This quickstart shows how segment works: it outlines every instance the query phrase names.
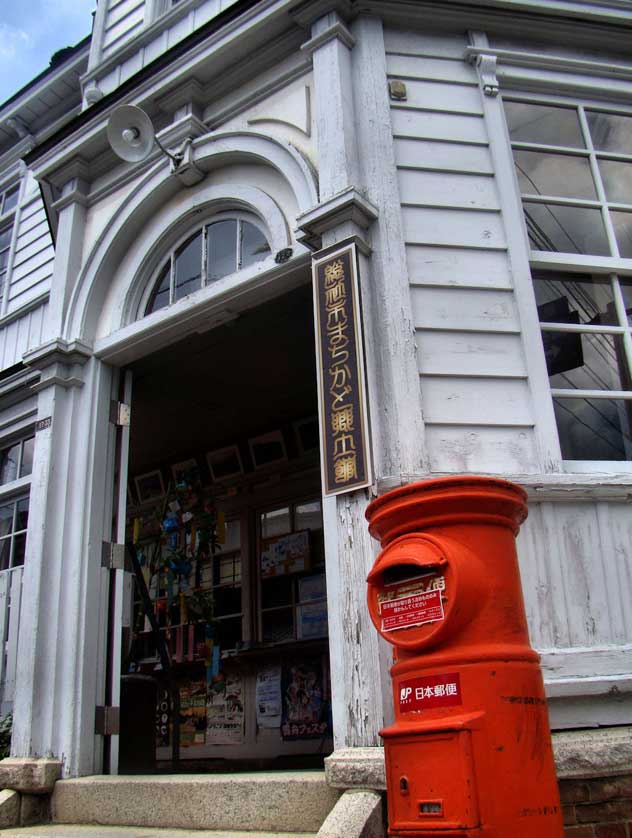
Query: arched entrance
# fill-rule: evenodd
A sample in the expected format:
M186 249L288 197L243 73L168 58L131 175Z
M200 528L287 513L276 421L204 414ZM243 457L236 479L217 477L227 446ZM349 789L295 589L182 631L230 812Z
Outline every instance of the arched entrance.
M119 705L119 674L152 677L157 685L157 757L167 764L178 727L182 754L191 760L233 760L249 766L316 757L331 749L323 538L315 422L315 383L308 251L291 235L292 219L315 203L318 195L310 168L293 148L251 132L219 134L196 142L196 161L210 173L205 181L186 191L158 165L126 194L96 242L69 299L63 333L90 339L101 367L120 379L119 398L132 395L131 429L119 432L114 538L127 543L147 587L145 601L138 586L133 594L121 569L110 583L110 675L102 677L108 705ZM231 217L258 229L268 243L265 257L216 276L207 265L212 229ZM204 230L201 277L180 284L177 267L201 222ZM110 771L118 768L118 736L106 737L105 762ZM178 696L180 711L163 695L166 687ZM103 409L103 386L93 408ZM159 649L169 657L169 678ZM171 280L164 264L171 259Z

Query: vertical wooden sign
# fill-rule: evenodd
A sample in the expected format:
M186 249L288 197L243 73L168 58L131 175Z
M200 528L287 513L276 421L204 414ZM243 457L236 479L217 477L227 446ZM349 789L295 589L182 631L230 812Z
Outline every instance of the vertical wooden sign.
M355 244L351 243L321 257L316 254L312 260L319 401L319 417L321 448L321 464L324 495L334 495L368 486L372 482L368 441L368 419L364 381L364 363L358 290L357 262Z

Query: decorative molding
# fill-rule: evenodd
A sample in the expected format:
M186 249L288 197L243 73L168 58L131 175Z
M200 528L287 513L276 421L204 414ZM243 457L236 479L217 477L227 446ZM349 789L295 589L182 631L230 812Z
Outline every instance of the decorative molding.
M484 476L496 477L519 484L527 493L530 502L573 502L578 501L591 502L595 501L632 502L632 473L565 474L561 473L547 475L501 474L495 473ZM439 473L433 472L424 474L420 473L386 477L378 481L377 490L379 495L399 486L421 481L455 475L443 472Z
M541 53L524 52L519 50L503 49L497 49L486 47L467 46L465 50L465 56L468 61L477 64L484 59L491 58L503 65L522 67L532 67L536 69L560 71L570 73L578 73L594 76L632 80L632 66L572 58Z
M309 0L293 10L290 13L295 22L300 26L309 29L315 21L329 13L334 12L344 19L349 21L354 15L354 9L351 0Z
M322 235L326 232L345 223L350 223L365 232L378 217L379 213L376 207L353 187L349 188L327 200L297 217L297 239L310 247L318 247ZM368 243L364 240L361 249L371 251ZM363 236L358 236L361 241Z
M202 83L197 78L193 77L157 99L155 103L159 110L170 115L179 109L188 105L192 105L194 109L192 112L199 115L195 109L201 109L204 105L207 98Z
M311 55L319 48L333 40L338 39L350 50L353 48L356 42L354 37L342 21L337 20L317 35L312 38L301 46L301 50Z
M70 342L57 338L26 352L22 358L26 366L42 371L59 364L66 366L79 365L83 366L93 355L92 348L87 342L76 340Z
M486 96L494 97L498 95L499 91L499 85L496 73L496 66L497 60L495 55L483 54L476 55L473 62L477 67L483 91Z

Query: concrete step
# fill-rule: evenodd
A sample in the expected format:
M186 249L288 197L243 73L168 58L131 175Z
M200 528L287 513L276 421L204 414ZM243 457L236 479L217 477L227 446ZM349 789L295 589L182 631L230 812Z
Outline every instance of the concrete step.
M97 825L77 825L58 824L54 825L7 829L0 829L0 838L316 838L316 833L279 832L225 831L162 829L133 826L129 827L117 827Z
M327 786L324 771L280 771L230 774L201 774L121 777L111 776L94 776L57 782L52 797L52 819L55 824L99 824L111 826L137 826L170 829L173 834L175 829L229 831L253 831L289 833L316 833L335 804L341 792Z

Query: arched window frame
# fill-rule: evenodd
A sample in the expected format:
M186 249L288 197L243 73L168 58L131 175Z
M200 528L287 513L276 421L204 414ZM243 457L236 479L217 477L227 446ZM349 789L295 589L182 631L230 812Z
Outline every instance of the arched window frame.
M196 293L212 285L216 285L229 277L233 277L242 270L259 270L273 255L272 235L260 218L254 214L243 210L227 209L209 215L195 225L187 225L186 232L182 232L162 254L160 259L155 261L139 303L135 319L139 320L154 313L147 310L155 294L162 273L168 261L170 274L170 292L169 303L156 311L166 310L176 302L175 295L175 258L177 253L198 234L202 233L201 266L201 276L200 287L190 294ZM208 257L208 243L206 231L211 225L228 220L238 221L238 233L235 241L237 270L218 279L209 281L207 273ZM267 241L271 251L259 261L244 268L240 263L240 248L243 235L242 223L248 223L257 229Z

